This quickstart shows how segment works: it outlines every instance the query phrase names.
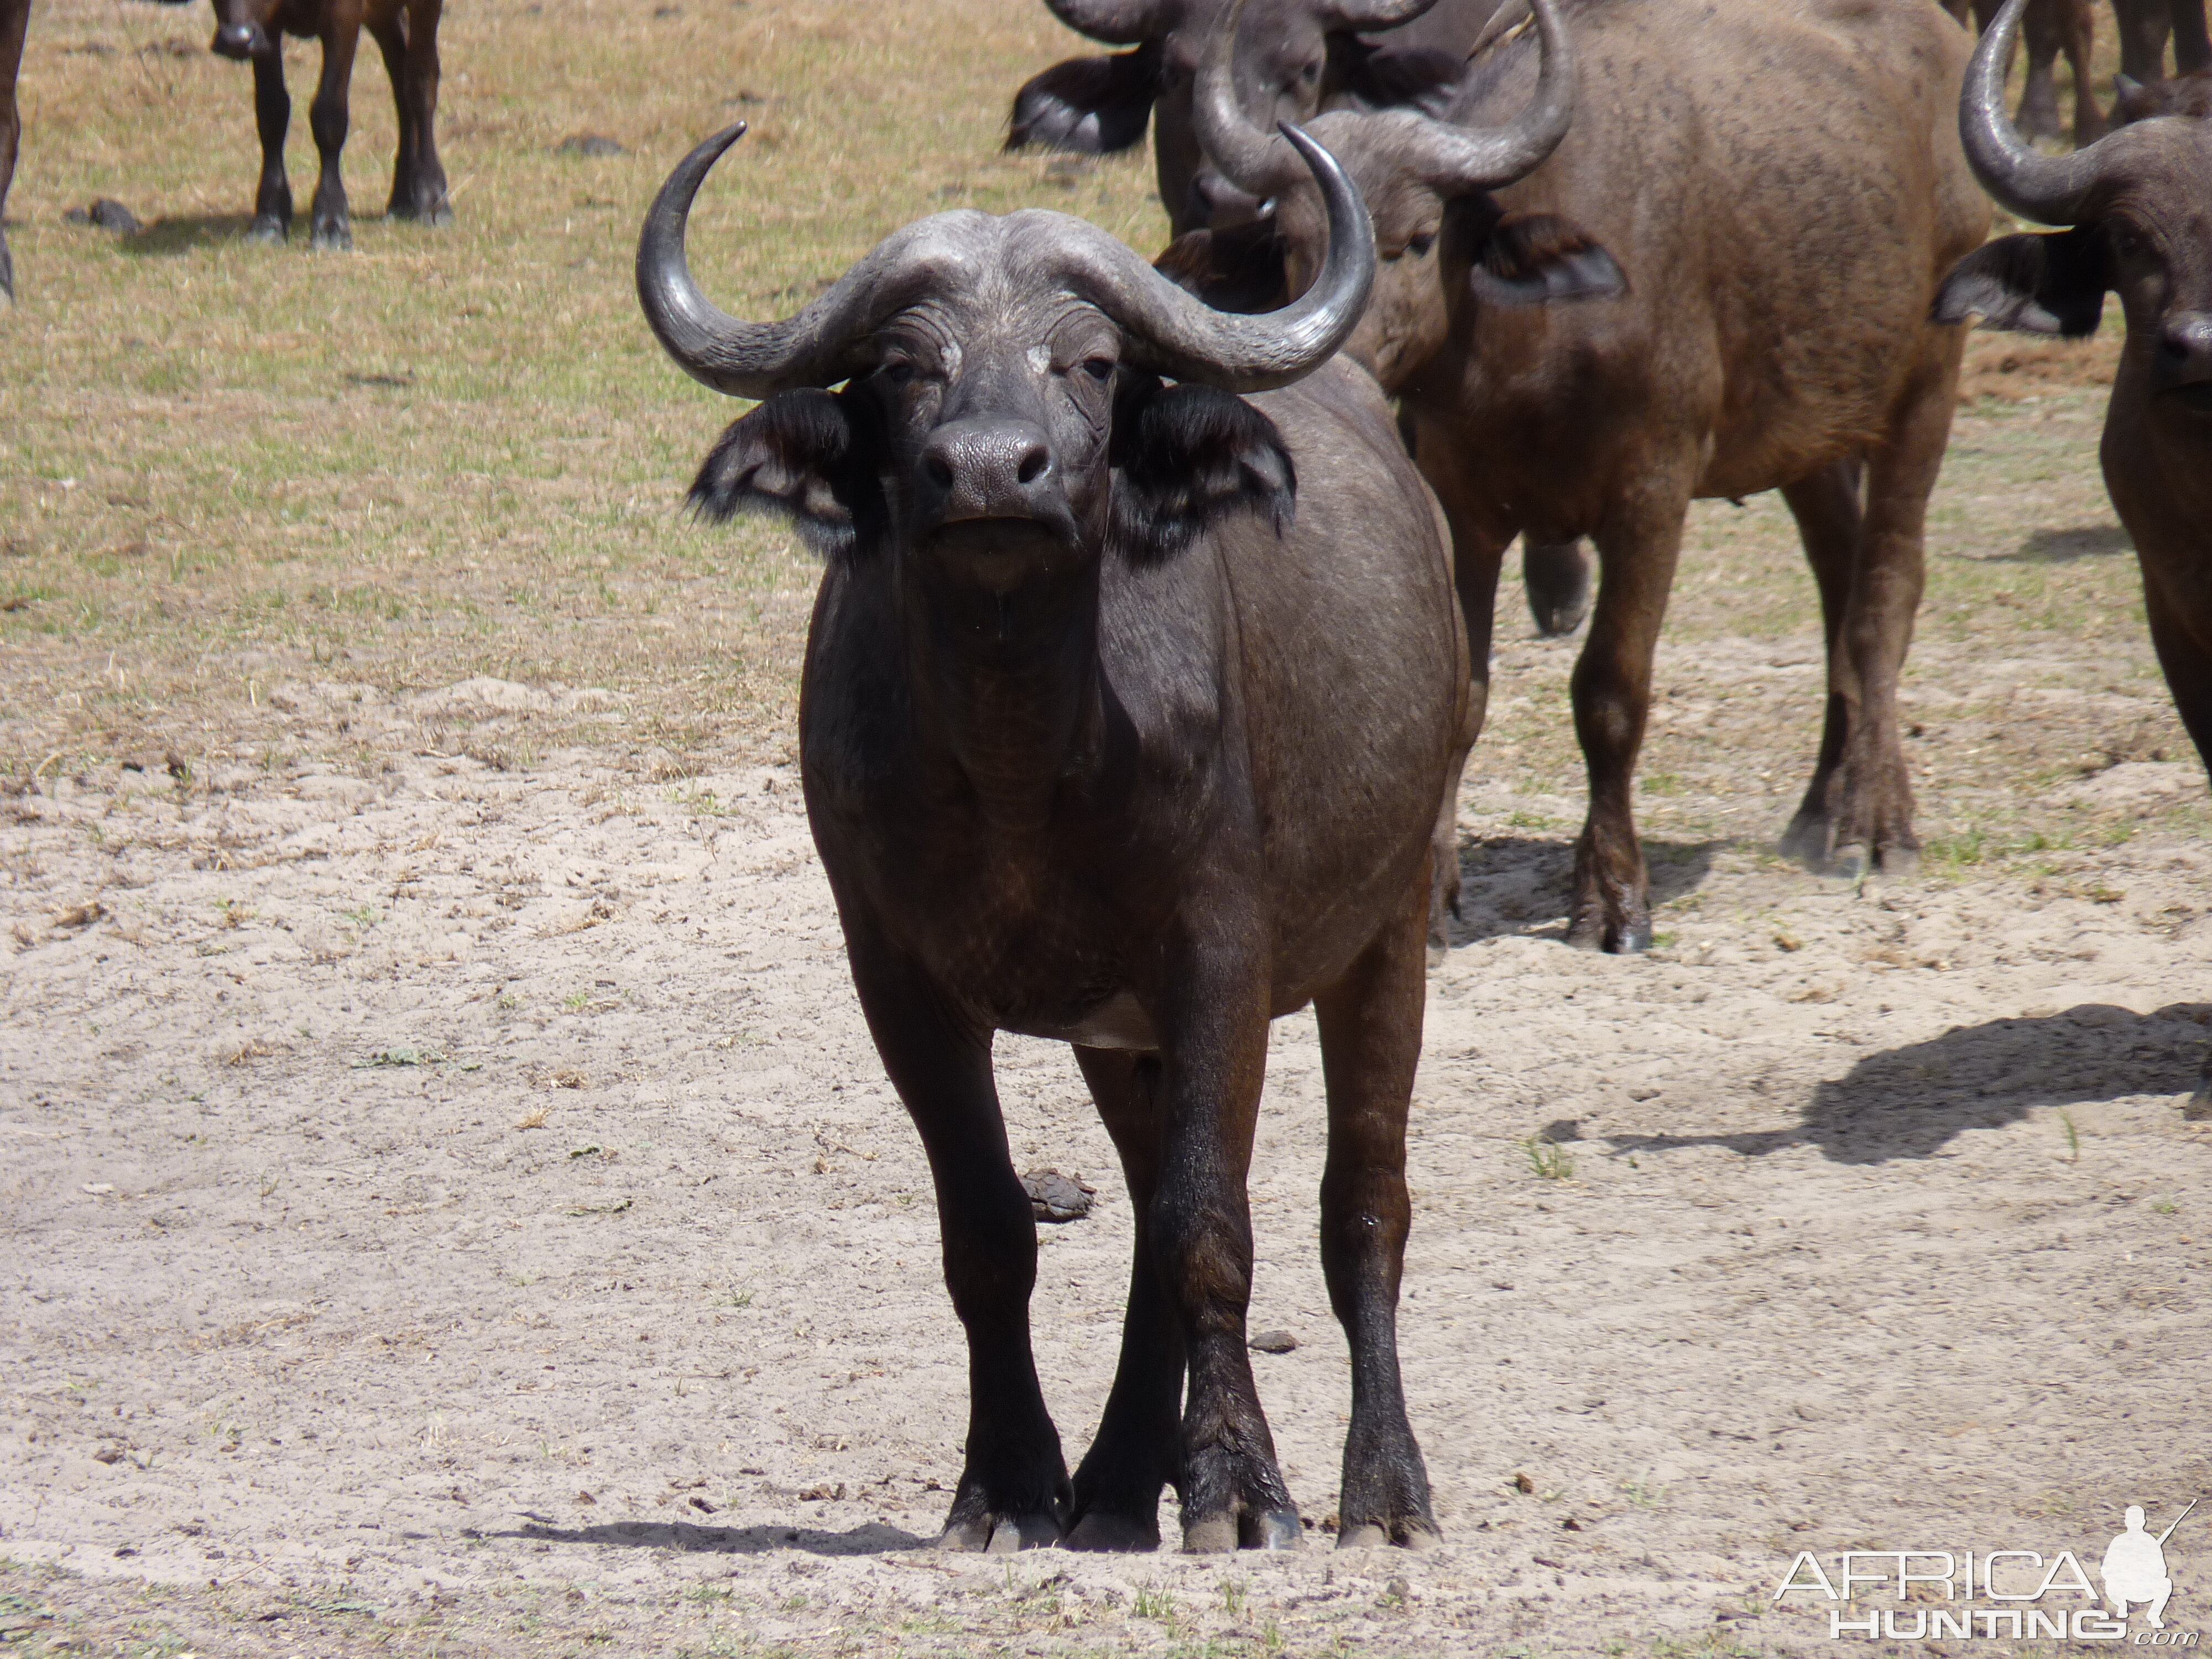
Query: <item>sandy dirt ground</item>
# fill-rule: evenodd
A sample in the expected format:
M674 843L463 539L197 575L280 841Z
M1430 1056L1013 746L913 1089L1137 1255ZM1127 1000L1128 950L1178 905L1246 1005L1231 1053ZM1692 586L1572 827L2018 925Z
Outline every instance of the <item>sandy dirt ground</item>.
M918 1149L866 1039L790 767L734 759L686 777L629 739L623 696L481 679L422 692L277 672L250 693L257 742L23 780L1 805L0 1239L0 1626L28 1653L1752 1652L1826 1646L1826 1606L1772 1593L1800 1548L2102 1549L2130 1501L2164 1516L2212 1484L2202 1418L2212 1360L2195 1273L2212 1255L2212 1126L2184 1116L2212 1018L2202 786L2147 659L1923 640L1909 694L1932 852L1922 875L1852 884L1809 878L1764 851L1794 799L1819 697L1814 637L1698 633L1665 650L1645 803L1662 945L1642 960L1578 954L1559 943L1578 798L1559 727L1567 647L1517 639L1500 647L1498 715L1462 803L1468 917L1432 984L1411 1163L1417 1207L1402 1323L1408 1390L1449 1542L1425 1555L1327 1549L1348 1382L1313 1249L1322 1101L1310 1018L1277 1027L1253 1192L1260 1260L1252 1324L1297 1340L1255 1364L1312 1547L1282 1558L943 1557L928 1548L958 1468L965 1364L936 1267L933 1206ZM1065 1050L1006 1040L999 1068L1017 1161L1093 1181L1090 1218L1044 1229L1035 1325L1045 1386L1073 1456L1085 1445L1109 1382L1130 1244L1128 1206ZM2212 1607L2212 1549L2193 1521L2168 1544L2179 1629ZM1992 817L2044 827L2000 857L1938 827ZM1701 516L1705 545L1741 519Z

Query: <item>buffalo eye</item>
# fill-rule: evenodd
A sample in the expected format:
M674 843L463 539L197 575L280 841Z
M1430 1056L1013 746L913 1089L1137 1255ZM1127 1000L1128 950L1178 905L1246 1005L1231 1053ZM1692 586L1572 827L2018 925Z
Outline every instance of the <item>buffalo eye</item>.
M1309 86L1317 83L1321 75L1322 66L1318 61L1310 61L1299 70L1299 78Z
M1433 246L1435 240L1434 233L1418 234L1408 239L1404 250L1417 258L1425 257Z
M1094 381L1103 382L1110 379L1115 372L1117 364L1113 359L1102 356L1093 356L1085 360L1080 367Z

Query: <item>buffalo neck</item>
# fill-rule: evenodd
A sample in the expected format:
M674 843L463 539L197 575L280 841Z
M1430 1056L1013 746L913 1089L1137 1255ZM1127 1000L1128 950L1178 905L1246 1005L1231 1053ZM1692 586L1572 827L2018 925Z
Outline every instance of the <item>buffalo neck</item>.
M954 772L993 829L1014 835L1036 832L1046 826L1062 785L1093 763L1100 720L1097 637L1099 573L1096 559L1068 559L1004 589L952 573L926 554L912 562L904 584L907 647L920 743L927 761Z

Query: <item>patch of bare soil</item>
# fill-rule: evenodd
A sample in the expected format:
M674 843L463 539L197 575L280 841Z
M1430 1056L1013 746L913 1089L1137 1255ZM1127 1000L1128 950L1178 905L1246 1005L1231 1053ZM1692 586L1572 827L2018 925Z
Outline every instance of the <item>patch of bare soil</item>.
M2121 337L2117 334L2100 335L2081 341L2049 339L2020 334L1976 331L1968 335L1959 391L1963 404L1986 398L2013 401L2039 396L2059 388L2110 387L2119 356Z
M2166 1515L2212 1477L2197 1428L2212 1375L2198 1277L2212 1257L2212 1127L2182 1115L2212 1019L2211 939L2194 759L2104 758L2129 733L2170 731L2153 684L2106 687L2106 664L1975 661L1937 641L1915 659L1933 821L2022 799L1981 741L2033 706L2040 751L2090 757L2042 788L2043 848L1950 847L1917 878L1824 883L1769 857L1811 741L1818 678L1797 646L1717 638L1668 652L1647 816L1665 944L1638 961L1573 953L1557 942L1579 799L1510 708L1464 802L1468 918L1432 988L1411 1159L1418 1207L1401 1320L1408 1389L1449 1542L1428 1555L1327 1549L1348 1385L1313 1247L1322 1101L1311 1018L1278 1025L1253 1186L1259 1262L1252 1325L1297 1339L1254 1363L1312 1547L1278 1559L945 1558L928 1549L958 1468L967 1381L922 1159L862 1029L791 770L766 764L672 778L613 741L525 756L524 720L592 716L593 697L486 680L400 699L345 683L283 683L306 751L361 744L361 763L49 772L0 803L0 1624L25 1653L344 1654L1181 1652L1756 1651L1826 1643L1826 1607L1771 1599L1795 1552L1865 1547L2100 1551L2130 1501ZM1008 1039L999 1062L1015 1158L1098 1186L1088 1218L1041 1230L1036 1349L1072 1455L1103 1405L1126 1282L1130 1217L1108 1146L1063 1049ZM1541 704L1565 674L1565 650L1524 641L1501 649L1501 684ZM2212 1594L2212 1548L2188 1525L2167 1546L2183 1629Z

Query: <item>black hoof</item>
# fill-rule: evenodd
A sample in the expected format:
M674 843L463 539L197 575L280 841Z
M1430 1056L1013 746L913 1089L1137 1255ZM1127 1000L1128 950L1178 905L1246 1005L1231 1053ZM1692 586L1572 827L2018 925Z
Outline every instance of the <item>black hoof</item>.
M286 222L272 216L262 216L255 218L246 233L246 240L269 245L282 245L287 239L289 227Z
M1303 1529L1297 1513L1293 1508L1237 1515L1218 1513L1205 1516L1185 1524L1182 1550L1187 1554L1220 1553L1241 1548L1276 1551L1297 1548L1302 1540Z
M948 1552L1011 1554L1029 1549L1050 1547L1060 1542L1060 1532L1057 1520L1048 1513L1037 1513L996 1517L986 1516L952 1522L939 1537L939 1547Z
M1610 954L1638 954L1650 950L1654 932L1648 917L1627 922L1618 922L1597 917L1577 920L1569 929L1565 941L1571 947Z
M321 252L349 252L352 249L353 242L349 226L341 225L317 226L311 238L311 249Z
M1338 1536L1337 1549L1371 1549L1392 1545L1418 1552L1437 1547L1442 1542L1441 1534L1426 1517L1411 1516L1394 1520L1389 1525L1370 1522L1344 1528Z

